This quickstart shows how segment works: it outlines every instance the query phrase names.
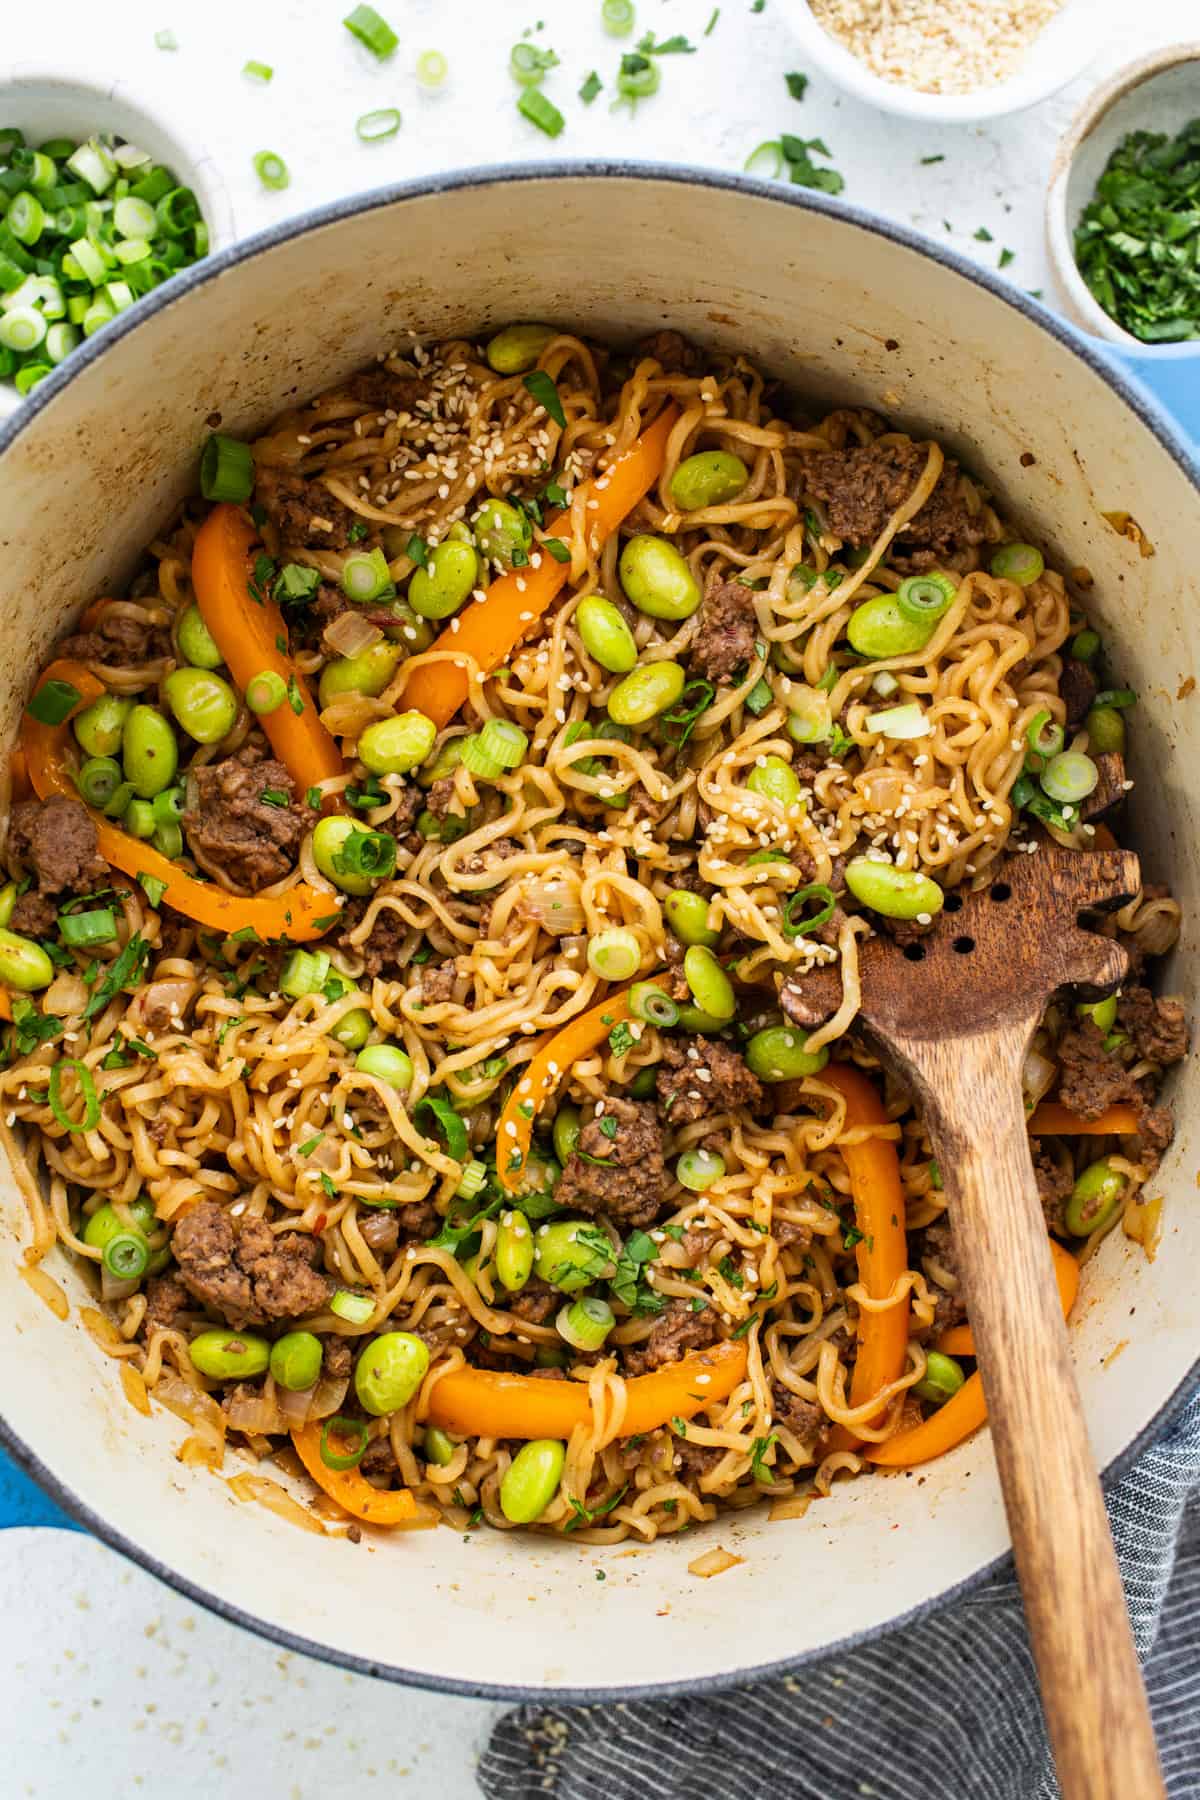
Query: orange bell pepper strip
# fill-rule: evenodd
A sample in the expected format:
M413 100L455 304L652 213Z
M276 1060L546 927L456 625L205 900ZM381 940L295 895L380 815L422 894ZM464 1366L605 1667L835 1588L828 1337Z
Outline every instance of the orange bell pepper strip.
M531 565L500 577L488 587L486 600L466 607L436 641L432 650L470 656L486 673L502 665L536 619L546 612L566 581L571 567L542 552L538 568ZM589 486L587 505L589 548L595 553L657 481L664 462L668 438L678 416L676 408L668 406L627 452ZM422 664L407 678L402 704L421 711L441 728L449 722L467 697L469 685L465 668L448 661ZM568 531L572 520L569 508L552 515L545 524L546 536L557 537Z
M1043 1102L1035 1110L1026 1123L1030 1135L1134 1135L1140 1130L1137 1113L1133 1107L1124 1103L1114 1103L1096 1118L1091 1120L1082 1119L1057 1102Z
M286 937L295 943L322 936L336 920L338 905L336 896L301 883L279 896L238 896L212 883L199 881L145 842L132 837L94 809L87 808L97 831L98 852L113 866L135 878L146 874L164 883L163 902L200 924L226 935L252 926L263 940ZM80 800L68 763L69 719L56 726L43 724L26 711L22 717L21 740L34 790L43 801L57 794ZM81 695L69 718L106 691L103 685L84 665L61 658L43 670L38 687L50 681L66 682Z
M0 989L0 1020L11 1022L12 1018L11 998L7 989Z
M459 1435L525 1439L568 1438L575 1427L591 1425L592 1414L587 1385L581 1382L549 1382L535 1377L481 1370L466 1366L441 1377L431 1388L427 1416L432 1422ZM705 1351L695 1352L651 1374L626 1380L627 1407L620 1435L632 1436L648 1432L675 1418L686 1420L714 1402L724 1400L744 1377L748 1357L744 1343L726 1340Z
M905 1202L896 1147L891 1140L875 1137L840 1148L850 1176L857 1230L862 1234L856 1250L859 1279L872 1299L885 1299L908 1266ZM850 1404L857 1408L904 1374L909 1326L909 1300L881 1312L859 1309L858 1352L851 1381ZM818 1075L821 1082L836 1089L845 1099L847 1128L888 1124L887 1116L874 1084L853 1064L830 1064ZM833 1439L837 1448L853 1448L860 1442L849 1428L837 1427ZM799 1095L788 1083L777 1090L780 1111L787 1111Z
M877 1445L868 1446L863 1453L867 1461L878 1467L910 1467L934 1459L960 1444L987 1420L987 1408L981 1376L974 1372L948 1402L920 1424ZM1068 1316L1078 1291L1079 1267L1066 1249L1049 1239L1064 1316Z
M545 1037L506 1101L497 1129L497 1179L510 1192L515 1189L529 1149L535 1117L572 1065L604 1041L612 1028L630 1018L627 990L622 990Z
M192 577L198 608L242 694L257 673L275 672L288 686L290 699L258 719L280 761L286 766L302 795L322 781L344 775L344 762L334 739L322 724L312 695L287 654L287 629L278 606L264 592L258 600L250 591L251 567L249 553L257 532L235 505L216 505L197 534L192 555Z
M1079 1263L1057 1240L1050 1239L1056 1281L1064 1316L1069 1315L1078 1291L1080 1276ZM948 1329L939 1336L934 1347L945 1354L972 1356L976 1354L972 1329L967 1323Z
M332 1469L323 1462L321 1455L322 1421L314 1421L292 1431L292 1441L306 1471L315 1483L347 1513L369 1525L415 1529L431 1528L438 1522L433 1512L420 1506L409 1489L388 1491L376 1489L356 1468Z
M18 745L12 752L10 758L10 793L12 802L28 799L33 793L26 756L22 748Z

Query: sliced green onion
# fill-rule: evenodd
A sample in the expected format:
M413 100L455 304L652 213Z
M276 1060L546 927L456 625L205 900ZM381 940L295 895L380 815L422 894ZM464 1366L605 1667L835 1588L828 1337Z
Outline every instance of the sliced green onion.
M122 312L132 305L134 300L134 295L130 286L124 281L111 281L106 284L105 292L116 314Z
M428 90L438 89L445 82L448 72L448 62L446 56L438 50L427 50L418 56L415 73L418 83Z
M510 770L520 766L528 752L528 736L520 727L508 720L494 718L487 721L478 734L478 751L480 755L499 765L502 769Z
M634 52L623 55L617 80L618 94L631 101L652 96L659 88L661 81L661 70L657 63L640 53Z
M242 504L249 500L254 484L254 459L250 447L239 440L220 434L210 434L202 452L200 467L200 486L203 497L210 501Z
M554 138L560 135L565 125L564 117L557 107L535 88L526 88L517 102L518 111L531 123L549 137Z
M40 723L51 726L61 725L80 702L82 697L78 689L69 683L54 678L43 682L27 703L26 710L30 716Z
M244 76L267 84L272 80L274 71L272 66L258 61L250 60L244 64L242 72Z
M369 603L395 592L386 556L381 548L377 547L370 551L351 554L345 560L340 579L342 589L350 599L358 603Z
M81 1060L63 1058L53 1064L50 1073L48 1098L51 1110L59 1125L72 1134L93 1130L100 1120L101 1108L91 1071ZM68 1069L74 1072L84 1103L84 1119L80 1122L74 1122L64 1108L61 1097L62 1072Z
M281 603L301 603L311 600L320 584L320 571L307 565L288 563L283 566L276 579L273 591L274 598Z
M899 683L895 676L888 670L881 670L874 677L872 681L872 690L882 698L888 699L894 696L899 690Z
M115 318L115 311L110 301L102 294L96 297L88 308L82 321L82 328L85 337L89 337Z
M355 830L348 834L333 857L334 866L340 873L378 879L391 875L395 868L396 839L385 832Z
M57 171L54 158L43 150L34 151L21 147L14 151L11 159L12 167L21 170L29 187L36 189L46 189L57 185ZM72 143L68 148L67 155L75 148Z
M152 244L145 238L131 238L122 240L114 245L114 253L122 267L130 267L151 258L153 250Z
M52 365L44 362L27 362L16 371L14 382L18 393L25 395L36 385L53 372Z
M103 1267L118 1281L138 1281L145 1273L150 1260L149 1246L142 1234L133 1232L117 1232L105 1244L102 1257Z
M321 991L330 975L331 957L326 952L309 952L302 950L294 950L289 953L282 966L279 981L279 990L291 999L298 999Z
M1106 690L1097 693L1092 703L1093 708L1108 709L1126 709L1137 705L1137 695L1132 689Z
M567 1303L560 1310L556 1319L556 1327L561 1337L574 1348L582 1352L593 1352L601 1348L615 1324L615 1314L606 1301L595 1297L583 1297Z
M253 166L263 186L274 191L281 191L290 185L290 173L284 160L274 152L264 150L257 153L252 158Z
M1027 587L1043 574L1045 565L1042 553L1036 546L1023 543L1008 543L997 550L991 559L991 573L998 578L1011 580Z
M0 345L19 354L25 354L37 347L45 338L47 327L43 314L34 307L18 307L6 312L0 320Z
M389 139L397 134L402 124L401 113L396 108L376 109L361 116L355 122L355 131L361 142L377 142Z
M608 35L615 37L629 36L635 26L635 8L631 0L604 0L601 9L601 18L603 26Z
M924 709L915 701L900 706L871 713L866 716L864 723L867 730L896 740L915 739L933 734L933 728Z
M41 237L46 224L45 210L35 195L23 190L12 199L6 215L6 221L10 230L25 246L31 246Z
M89 805L102 808L111 798L124 779L122 765L114 759L106 756L90 757L83 763L76 776L76 783L83 798Z
M114 147L112 154L119 167L124 171L129 171L135 168L148 167L152 160L149 153L130 143L123 143ZM50 144L42 146L47 154L55 155L59 152ZM63 144L69 148L69 140L61 140Z
M496 780L504 772L503 765L483 751L480 744L480 734L473 733L460 741L461 757L462 764L472 775L485 780Z
M116 179L118 166L110 150L96 138L91 138L79 146L67 160L66 165L71 171L85 181L96 195L104 194Z
M1071 654L1076 660L1087 663L1092 661L1101 648L1101 639L1098 633L1089 628L1084 628L1074 638L1070 647Z
M127 239L150 239L155 235L158 227L158 218L155 210L148 202L126 195L114 203L113 222L118 234Z
M81 276L94 286L103 281L107 273L107 264L100 252L86 236L79 238L71 243L69 253L78 266Z
M1031 752L1040 757L1051 758L1057 756L1065 747L1065 733L1062 727L1053 722L1052 716L1048 710L1040 710L1027 726L1026 740Z
M61 363L80 342L80 332L74 324L63 322L57 322L48 329L45 340L45 352L52 366Z
M73 948L90 948L114 941L117 935L115 915L111 907L61 915L59 922L59 929L64 943Z
M822 883L813 883L797 889L785 902L783 910L783 931L786 936L793 937L809 935L832 918L836 907L836 900L832 888ZM811 901L818 901L818 910L808 916L803 916L802 909Z
M754 716L760 716L774 700L772 686L761 676L745 697L743 704Z
M399 40L391 26L370 5L358 5L342 20L345 27L376 59L383 60L390 56L398 46Z
M375 1301L372 1296L353 1292L345 1289L338 1289L328 1302L329 1309L338 1316L354 1324L366 1324L372 1317L375 1310Z
M164 51L175 51L179 49L178 41L173 31L168 28L154 32L154 42L157 48Z
M669 1029L678 1023L679 1013L678 1005L665 991L652 982L635 982L629 992L628 1001L630 1010L634 1017L662 1029Z
M456 1196L469 1200L477 1198L483 1191L488 1182L488 1170L485 1164L476 1160L471 1160L464 1167L455 1191Z
M325 1466L335 1470L344 1470L355 1468L364 1456L369 1442L369 1425L367 1421L339 1416L323 1421L320 1443L320 1457ZM339 1454L332 1449L329 1441L332 1433L343 1443L354 1445L348 1454Z
M519 42L513 46L510 52L509 67L513 79L523 86L540 84L549 68L556 66L559 60L553 51L544 50L528 42Z
M532 397L542 406L552 420L562 428L566 426L566 417L556 384L547 372L539 368L523 376L523 384Z
M1060 803L1078 803L1094 791L1099 779L1099 771L1091 758L1081 752L1064 752L1051 758L1040 778L1042 789L1050 798Z
M956 586L948 577L936 573L907 577L896 592L896 603L904 617L915 623L926 623L938 619L947 611L955 596Z
M637 970L641 960L641 944L635 933L625 927L614 927L597 932L589 940L587 950L587 963L592 972L603 980L617 982L628 980Z
M287 686L282 676L273 670L265 670L251 678L244 691L247 707L258 716L268 715L276 711L287 699Z
M694 1192L704 1192L725 1174L725 1164L721 1155L701 1149L692 1149L682 1153L676 1163L675 1173L680 1185Z

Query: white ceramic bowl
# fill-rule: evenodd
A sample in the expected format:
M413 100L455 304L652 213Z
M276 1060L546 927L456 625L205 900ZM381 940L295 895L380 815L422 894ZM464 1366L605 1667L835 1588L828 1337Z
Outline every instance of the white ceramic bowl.
M105 80L83 72L65 71L60 63L53 68L28 65L17 66L0 78L0 126L18 126L32 145L55 136L84 137L96 131L114 132L148 152L195 192L210 233L210 249L222 249L234 240L233 214L224 180L214 159L180 119L176 106L161 113L140 94L118 80ZM0 419L19 408L24 402L10 382L0 382Z
M1095 300L1077 268L1073 249L1075 229L1112 152L1127 134L1139 129L1172 135L1200 113L1200 42L1169 47L1127 67L1089 97L1066 132L1056 153L1045 205L1047 243L1054 277L1064 305L1073 319L1085 329L1111 342L1138 347L1144 357L1156 355L1154 347L1141 346Z
M1117 15L1117 0L1067 0L1061 11L1039 34L1014 73L1005 81L964 94L932 94L881 79L817 21L807 0L782 0L782 8L808 59L844 91L881 110L921 121L968 124L1021 111L1039 103L1080 75L1102 48Z
M1062 565L1092 570L1095 615L1123 678L1138 690L1136 837L1150 879L1168 879L1185 907L1185 949L1167 978L1194 1003L1194 944L1200 900L1200 700L1174 701L1200 655L1200 628L1191 596L1200 531L1200 466L1148 397L1096 355L1092 346L1006 282L877 218L791 188L683 170L569 165L468 173L365 195L273 229L209 259L148 298L42 383L0 435L0 740L9 742L35 671L87 599L126 578L167 511L191 486L208 416L219 409L225 431L243 435L407 336L487 332L517 314L627 341L668 324L717 349L745 351L819 413L834 403L876 407L918 432L935 431L998 489L1004 512L1051 542ZM144 1419L125 1403L115 1368L78 1321L88 1291L65 1256L49 1263L73 1304L68 1323L55 1319L17 1272L28 1219L15 1181L0 1168L0 1414L6 1446L88 1528L201 1602L279 1642L360 1670L461 1693L590 1698L730 1685L902 1622L993 1569L1009 1547L987 1432L922 1470L840 1486L801 1521L771 1524L758 1507L652 1547L596 1547L496 1532L368 1535L362 1545L305 1534L258 1506L238 1504L223 1479L176 1460L186 1427L161 1410ZM1108 1472L1123 1468L1191 1381L1200 1353L1200 1216L1195 1187L1200 1058L1175 1081L1181 1128L1154 1186L1166 1195L1165 1245L1154 1263L1115 1232L1086 1268L1070 1334L1095 1453ZM690 1576L687 1563L718 1543L745 1559L712 1581ZM1107 509L1129 510L1157 551L1147 559L1104 519ZM513 263L512 219L521 219L520 263Z

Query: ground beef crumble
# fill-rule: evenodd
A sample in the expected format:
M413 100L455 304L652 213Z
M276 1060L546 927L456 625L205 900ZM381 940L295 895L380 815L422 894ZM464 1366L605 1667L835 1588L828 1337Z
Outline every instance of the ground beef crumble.
M188 784L195 786L195 803L183 815L182 824L196 861L209 873L222 872L234 885L252 894L280 880L294 868L303 837L317 817L306 804L296 804L293 780L284 765L271 757L265 745L252 738L232 757L193 769ZM286 796L286 804L278 805L262 795Z
M926 467L927 450L903 437L835 450L804 452L799 459L803 492L824 505L830 528L846 544L860 548L875 541L890 516L911 494ZM917 514L900 529L895 541L897 554L888 558L895 566L926 567L985 540L984 523L964 486L957 464L947 459L932 494Z
M228 1211L216 1201L202 1201L177 1222L170 1245L178 1263L180 1280L192 1296L222 1315L235 1329L252 1322L301 1317L322 1307L332 1291L332 1281L314 1266L322 1258L320 1241L297 1233L274 1234L264 1220L247 1217L237 1230Z
M657 1071L658 1107L664 1123L669 1129L742 1106L754 1108L762 1103L762 1087L741 1056L716 1039L696 1035L682 1040L663 1037L662 1058Z
M353 540L350 532L358 522L357 515L334 497L322 482L306 480L298 475L270 468L260 468L257 474L254 497L275 529L283 546L338 550L347 549Z
M755 654L757 627L753 590L736 581L724 581L714 573L708 580L698 617L698 630L688 653L690 666L693 672L720 685L730 684L736 671L744 668Z
M943 1214L925 1229L922 1256L934 1261L950 1276L959 1280L959 1267L953 1239L953 1230L948 1218ZM952 1292L930 1283L937 1296L931 1332L936 1335L964 1321L967 1315L966 1303L959 1291Z
M712 1347L719 1335L717 1315L710 1306L698 1312L692 1310L690 1300L673 1300L657 1319L645 1341L627 1351L625 1357L625 1371L630 1375L649 1373L675 1362L689 1352Z
M602 1112L582 1127L576 1149L568 1159L555 1195L560 1208L575 1207L589 1214L606 1214L623 1225L644 1226L652 1222L660 1207L665 1182L662 1137L653 1106L608 1094Z
M59 656L114 667L129 667L163 659L171 654L170 634L165 628L127 614L110 611L105 611L94 629L70 636L60 642L55 653Z
M1139 1057L1164 1067L1181 1061L1188 1051L1189 1033L1183 1008L1178 1001L1156 998L1145 986L1133 986L1122 993L1118 1001L1117 1014L1119 1027L1131 1035Z
M110 879L107 865L98 853L96 827L83 803L57 794L45 802L23 801L12 808L8 840L8 857L34 875L39 895L85 894ZM32 919L32 907L25 915ZM22 929L14 922L13 929Z
M799 1442L807 1444L812 1442L819 1455L823 1452L832 1425L818 1404L793 1393L791 1389L777 1381L772 1384L772 1423L791 1432Z
M1052 1157L1042 1150L1036 1139L1031 1141L1037 1189L1048 1229L1058 1235L1065 1235L1065 1206L1073 1186L1073 1177L1070 1171L1061 1167Z

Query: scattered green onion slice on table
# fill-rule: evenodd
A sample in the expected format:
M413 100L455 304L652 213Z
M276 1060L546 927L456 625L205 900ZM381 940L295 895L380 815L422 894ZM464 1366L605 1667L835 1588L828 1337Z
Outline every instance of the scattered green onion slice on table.
M402 121L400 111L395 108L386 108L372 111L362 115L356 120L355 127L356 134L363 143L384 141L396 135L400 129Z
M564 117L557 107L535 88L526 88L517 102L518 111L547 136L554 138L560 135L565 125Z
M419 54L416 65L416 77L419 84L430 91L436 89L444 84L448 73L448 61L445 55L438 50L428 50Z
M345 27L376 59L383 60L390 56L398 46L399 40L394 30L373 7L360 3L342 20Z
M615 37L629 36L635 26L635 8L631 0L603 0L601 8L601 18L603 26L608 35Z
M510 51L509 66L512 78L524 87L541 84L547 70L557 65L559 60L553 51L545 50L527 41L521 41L514 45Z
M264 150L255 154L252 160L256 172L263 186L274 191L284 190L290 183L290 173L284 160L274 152Z
M274 71L273 67L259 61L249 60L244 64L242 72L244 76L267 84L272 80Z

